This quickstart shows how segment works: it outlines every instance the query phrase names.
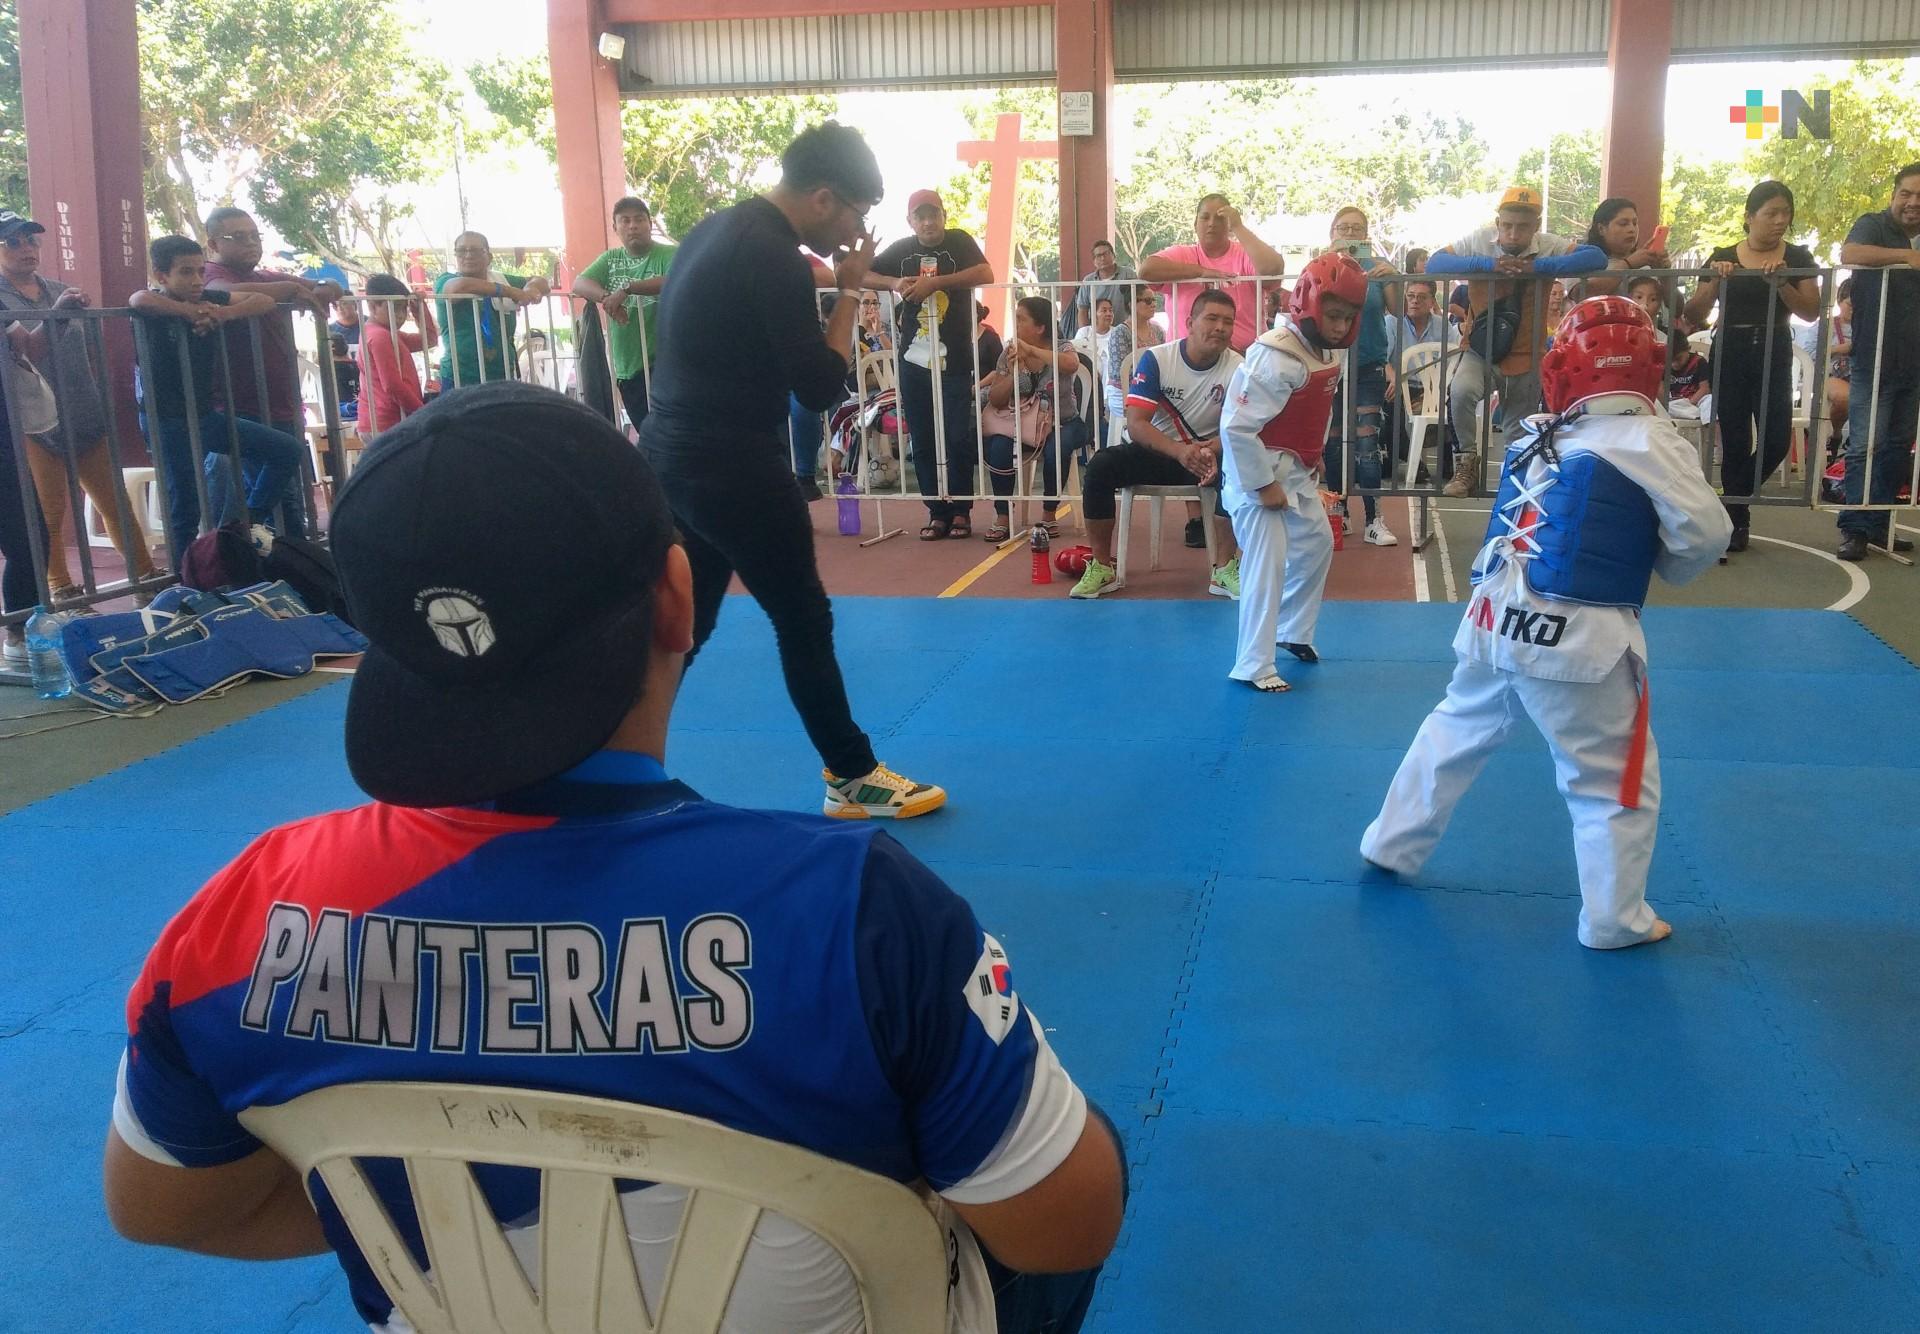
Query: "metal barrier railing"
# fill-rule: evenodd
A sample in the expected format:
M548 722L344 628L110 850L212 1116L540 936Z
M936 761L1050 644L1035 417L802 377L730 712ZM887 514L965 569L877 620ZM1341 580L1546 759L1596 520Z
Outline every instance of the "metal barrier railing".
M293 304L204 333L216 350L204 404L187 336L156 339L168 316L141 316L127 308L0 311L0 333L62 400L88 385L102 406L100 439L76 439L89 414L59 411L51 425L28 420L30 403L10 392L11 464L27 518L23 536L35 604L70 609L157 591L173 578L149 558L157 535L174 571L190 538L244 507L251 488L283 529L322 535L323 510L367 439L396 423L379 420L374 383L409 360L426 396L470 383L512 377L579 394L586 374L568 295L525 298L418 292L400 297L347 297L365 314L383 305L389 331L413 324L420 340L382 339L393 362L370 376L363 352L359 418L343 419L322 309ZM1444 491L1449 437L1478 456L1457 492L1484 498L1498 473L1496 439L1537 408L1537 366L1559 284L1565 300L1648 276L1659 281L1665 325L1710 342L1707 410L1674 417L1698 442L1702 468L1731 504L1887 512L1887 541L1914 528L1920 459L1887 442L1912 441L1914 422L1887 420L1879 355L1850 415L1853 505L1822 488L1832 430L1826 393L1835 269L1740 273L1740 281L1816 283L1821 314L1810 350L1794 344L1776 298L1758 325L1712 326L1698 299L1682 300L1681 285L1722 276L1709 269L1610 271L1564 280L1529 274L1506 275L1505 310L1536 334L1511 373L1493 377L1474 341L1448 313L1449 298L1462 283L1485 319L1487 276L1398 274L1372 280L1401 298L1411 283L1435 284L1434 338L1401 348L1378 431L1379 485L1358 482L1361 406L1348 378L1339 425L1340 467L1328 486L1343 496L1407 499L1417 548L1433 533L1432 504ZM964 349L917 335L912 357L892 292L878 292L887 340L855 321L846 417L820 424L831 476L854 479L841 498L875 506L876 544L904 531L887 527L885 505L945 501L1005 505L1013 543L1032 505L1071 505L1071 478L1099 447L1126 439L1124 385L1145 344L1134 335L1137 298L1162 286L1132 279L1107 284L1126 293L1125 336L1091 343L1067 372L1057 354L1058 310L1079 283L996 284L952 297L969 301ZM983 414L980 293L1045 297L1051 307L1034 343L1055 349L1050 371L1015 377L1009 400L1016 438L990 458ZM265 431L292 447L294 483L280 496L258 496ZM1250 278L1173 285L1191 292L1210 285L1243 294L1261 330L1284 279ZM114 410L115 386L138 383L148 461L138 461ZM1755 465L1724 460L1730 405L1746 413ZM1018 440L1017 424L1035 396L1052 407L1051 438L1030 446ZM916 376L925 384L932 412L916 411L932 440L916 440L899 390ZM104 330L109 320L132 322L133 365L115 365ZM652 352L643 312L651 298L632 299L643 351L639 389L650 401ZM117 541L128 578L104 578L93 548ZM70 514L79 579L66 583L65 549ZM154 387L174 382L182 396L177 408L154 402ZM5 605L0 626L21 625L33 606ZM602 342L609 391L619 388L610 342ZM1874 347L1883 347L1886 303L1880 302ZM274 350L287 359L283 376L268 377ZM287 321L275 338L262 334L266 320ZM1854 283L1876 281L1876 270L1854 270ZM1794 481L1796 433L1806 455ZM1661 398L1673 399L1671 356ZM966 397L964 411L947 410L953 393ZM797 438L797 459L818 456ZM1059 464L1047 485L1049 448ZM287 404L285 385L305 386Z

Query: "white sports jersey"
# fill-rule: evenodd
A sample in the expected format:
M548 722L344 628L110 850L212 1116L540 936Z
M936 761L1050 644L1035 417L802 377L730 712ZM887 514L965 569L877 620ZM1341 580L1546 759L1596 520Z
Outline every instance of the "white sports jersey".
M1143 350L1128 387L1127 406L1153 410L1152 426L1174 439L1189 442L1217 438L1228 384L1242 360L1240 353L1225 349L1211 367L1195 367L1187 358L1183 339Z

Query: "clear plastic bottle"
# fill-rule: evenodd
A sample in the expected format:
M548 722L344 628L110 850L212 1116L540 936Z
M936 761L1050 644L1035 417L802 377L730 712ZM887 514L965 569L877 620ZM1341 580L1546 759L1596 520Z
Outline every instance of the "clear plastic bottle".
M25 629L30 671L35 695L42 699L60 699L71 693L72 684L60 650L63 628L71 618L68 614L51 612L39 607L27 622Z

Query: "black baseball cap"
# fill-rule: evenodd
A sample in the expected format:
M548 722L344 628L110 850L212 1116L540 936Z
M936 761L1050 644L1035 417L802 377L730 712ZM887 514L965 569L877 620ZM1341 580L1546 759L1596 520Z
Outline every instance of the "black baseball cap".
M47 230L44 225L22 216L11 210L0 210L0 240L7 240L19 235L34 233L43 233Z
M677 533L664 495L647 461L606 418L551 390L510 380L453 390L379 437L340 494L331 529L334 560L353 622L371 642L351 686L346 720L346 754L355 782L379 801L418 807L475 804L562 773L601 747L638 697L650 649L654 589Z

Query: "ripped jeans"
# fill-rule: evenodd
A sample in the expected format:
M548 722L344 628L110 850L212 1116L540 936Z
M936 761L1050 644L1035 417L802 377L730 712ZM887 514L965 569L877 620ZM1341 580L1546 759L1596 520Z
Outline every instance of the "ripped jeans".
M1343 471L1343 436L1346 430L1346 395L1349 382L1353 387L1356 417L1352 430L1354 440L1353 481L1363 488L1378 489L1382 481L1382 429L1387 389L1385 363L1350 368L1336 395L1326 445L1324 481L1327 489L1344 494L1346 489ZM1366 522L1372 523L1377 515L1377 502L1371 494L1363 497Z

